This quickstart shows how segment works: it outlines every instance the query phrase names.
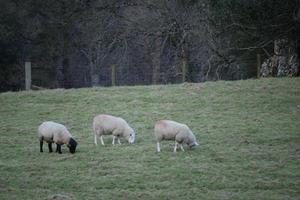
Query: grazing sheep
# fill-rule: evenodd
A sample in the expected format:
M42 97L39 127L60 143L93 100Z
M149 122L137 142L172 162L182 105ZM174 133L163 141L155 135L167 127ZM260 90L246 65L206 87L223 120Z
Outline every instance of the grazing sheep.
M96 146L97 144L97 138L100 137L101 144L104 145L103 139L102 136L105 135L112 135L113 137L112 144L114 145L115 143L115 139L117 138L118 139L118 143L121 144L120 139L122 137L124 137L130 144L134 142L135 138L135 133L134 131L128 124L125 120L119 117L115 117L115 116L101 114L95 117L93 122L94 138L94 142Z
M52 142L56 143L56 150L59 154L63 153L61 151L61 145L66 144L72 154L75 153L77 143L72 137L72 136L64 125L60 124L50 121L46 121L41 124L38 128L38 135L40 142L40 152L43 152L43 141L47 141L49 150L50 154L52 151Z
M159 120L155 125L154 132L157 143L157 152L160 152L160 142L163 140L175 140L175 143L174 152L176 152L178 147L178 144L180 144L181 150L184 151L182 144L185 143L191 148L197 145L196 139L194 135L187 125L179 123L174 121L168 120Z

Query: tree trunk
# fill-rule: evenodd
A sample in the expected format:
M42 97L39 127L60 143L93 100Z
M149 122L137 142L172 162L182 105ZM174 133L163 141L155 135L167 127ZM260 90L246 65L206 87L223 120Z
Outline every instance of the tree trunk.
M258 52L257 57L257 78L261 77L260 76L260 72L261 62L261 56Z
M186 82L187 81L188 71L187 57L186 50L185 52L184 48L182 48L182 53L181 51L182 57L182 82Z
M262 76L266 77L269 76L297 76L297 75L299 71L299 63L298 56L296 48L297 46L295 41L290 41L287 39L279 39L274 41L274 55L264 61L261 67L261 72Z
M31 62L27 62L29 61L25 62L25 90L30 90L31 88Z
M152 84L158 84L160 81L160 73L161 57L161 53L162 37L161 33L158 33L155 40L154 45L154 49L152 55L152 63L153 67L152 76Z
M111 66L111 84L112 86L116 86L116 65L114 64L112 65Z
M61 56L59 57L58 57L56 61L57 61L56 68L56 75L57 87L59 88L63 88L64 86L64 79L63 64L63 57Z

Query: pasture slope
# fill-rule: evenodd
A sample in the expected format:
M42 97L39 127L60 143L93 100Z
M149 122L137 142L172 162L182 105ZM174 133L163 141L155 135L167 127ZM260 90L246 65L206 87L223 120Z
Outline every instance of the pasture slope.
M273 199L300 199L300 78L269 78L256 80L206 82L199 84L190 84L122 87L73 89L65 90L61 89L24 92L9 92L0 94L0 199L86 199L205 199ZM104 113L120 116L127 120L136 131L137 139L135 145L128 145L124 140L122 145L111 146L111 138L105 137L106 146L94 146L92 132L92 118L99 113ZM162 153L156 153L153 132L154 122L160 119L172 119L189 125L198 139L200 148L172 153L174 141L162 142ZM40 153L36 130L39 124L46 120L52 120L66 125L79 143L78 150L73 156L68 152L65 146L61 147L64 154L48 153L47 145L44 145L44 153Z

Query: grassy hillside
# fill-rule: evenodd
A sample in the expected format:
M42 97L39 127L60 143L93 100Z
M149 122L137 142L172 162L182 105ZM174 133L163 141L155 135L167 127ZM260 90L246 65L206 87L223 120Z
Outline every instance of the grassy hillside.
M57 199L65 197L71 199L296 199L300 199L300 78L280 78L226 82L222 81L199 84L189 84L158 86L146 86L57 90L51 90L0 94L0 199ZM106 146L93 146L92 118L99 113L105 113L120 116L126 119L136 131L137 139L134 145L127 144L124 140L122 145L111 146L111 137L105 137ZM154 122L160 119L172 119L189 125L201 144L200 148L172 153L174 142L166 141L162 143L162 153L155 153L156 144L152 134ZM66 125L79 143L77 154L71 155L63 145L63 155L48 152L47 145L44 145L44 153L40 153L36 130L39 124L47 120L52 120Z

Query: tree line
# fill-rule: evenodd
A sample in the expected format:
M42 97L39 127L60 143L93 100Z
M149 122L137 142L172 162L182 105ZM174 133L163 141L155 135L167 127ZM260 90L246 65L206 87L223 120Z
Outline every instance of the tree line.
M114 78L117 85L153 84L178 83L183 81L200 82L211 80L233 80L254 77L257 73L257 54L261 55L262 59L269 57L273 54L274 41L278 39L286 39L295 45L299 56L300 14L300 0L283 1L279 0L228 0L224 1L212 0L58 0L26 0L0 1L0 65L1 69L0 80L0 91L24 89L24 62L29 60L32 64L32 83L40 87L53 88L89 87L98 85L109 86ZM115 70L115 78L111 73Z

